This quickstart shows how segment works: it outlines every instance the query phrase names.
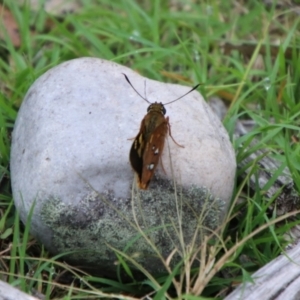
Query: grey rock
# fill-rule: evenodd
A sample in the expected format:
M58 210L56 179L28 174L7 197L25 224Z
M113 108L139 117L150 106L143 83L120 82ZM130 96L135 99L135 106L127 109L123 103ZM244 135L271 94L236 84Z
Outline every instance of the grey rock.
M144 78L130 69L112 62L94 58L81 58L66 62L50 70L36 80L27 93L18 114L13 133L11 153L11 176L14 201L24 223L30 215L31 233L54 254L76 251L65 255L64 259L114 273L116 256L112 248L123 251L140 263L150 271L156 272L164 269L156 251L166 258L175 247L179 249L192 241L195 231L205 227L213 229L220 225L225 216L232 194L236 167L235 154L224 127L196 90L177 102L166 106L174 139L186 148L180 148L168 136L161 161L147 191L136 190L134 176L128 158L132 140L138 133L141 120L145 115L148 104L136 94L126 81L122 73L127 75L137 90L143 95L145 88L148 101L168 102L186 93L191 87L163 83ZM147 233L148 240L140 235L141 230ZM201 243L201 235L195 242Z

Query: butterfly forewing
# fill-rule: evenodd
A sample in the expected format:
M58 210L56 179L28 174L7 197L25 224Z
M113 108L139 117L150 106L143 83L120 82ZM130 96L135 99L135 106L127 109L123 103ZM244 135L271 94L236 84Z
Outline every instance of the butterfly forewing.
M143 157L143 165L141 177L139 183L139 187L143 189L147 189L151 179L158 164L164 147L165 138L168 131L168 123L164 118L164 121L158 126L156 128L150 136L149 140L147 141L146 146Z

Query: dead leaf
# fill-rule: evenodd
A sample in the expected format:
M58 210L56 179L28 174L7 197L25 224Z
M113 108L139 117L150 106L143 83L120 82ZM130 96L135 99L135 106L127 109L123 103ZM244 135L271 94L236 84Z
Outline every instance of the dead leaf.
M19 47L21 45L21 41L18 26L11 12L2 5L0 3L0 29L1 27L0 34L0 39L4 40L7 36L9 37L12 43L15 47ZM7 32L3 32L3 30L5 31Z

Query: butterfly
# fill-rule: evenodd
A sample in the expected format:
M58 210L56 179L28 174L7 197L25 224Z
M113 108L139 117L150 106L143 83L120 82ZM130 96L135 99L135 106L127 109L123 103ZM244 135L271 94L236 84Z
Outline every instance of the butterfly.
M147 109L147 113L141 121L140 129L138 134L134 140L129 155L130 164L137 175L137 184L139 188L144 190L148 188L149 184L163 152L165 140L168 133L172 139L179 147L183 147L176 142L172 136L169 121L169 117L165 117L166 111L165 106L182 98L193 91L198 88L200 83L193 87L190 91L178 98L167 103L150 102L137 91L131 83L126 74L123 74L126 80L136 93L143 99L150 104Z

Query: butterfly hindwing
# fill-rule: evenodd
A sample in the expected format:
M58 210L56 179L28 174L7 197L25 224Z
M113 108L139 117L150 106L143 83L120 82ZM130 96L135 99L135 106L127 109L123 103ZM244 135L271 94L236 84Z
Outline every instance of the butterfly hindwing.
M137 174L140 179L142 175L143 163L143 156L146 144L145 139L145 133L144 135L145 129L145 121L144 118L141 124L140 130L133 143L130 151L130 155L129 156L131 165L134 170Z

